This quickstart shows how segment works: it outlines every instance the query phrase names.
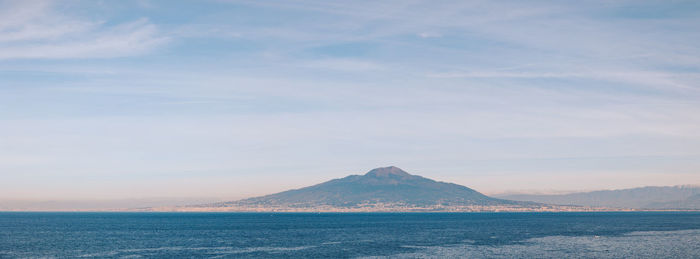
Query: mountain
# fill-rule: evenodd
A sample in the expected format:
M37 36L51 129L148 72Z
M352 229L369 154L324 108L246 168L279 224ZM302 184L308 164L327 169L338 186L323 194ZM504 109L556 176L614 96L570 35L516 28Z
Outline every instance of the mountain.
M586 206L626 208L643 209L700 209L698 205L700 198L700 186L688 186L646 187L616 190L608 190L557 195L528 195L524 194L499 196L499 198L523 201L528 201L552 204L560 204Z
M520 202L491 198L467 187L451 183L439 182L419 176L410 174L396 167L387 167L374 169L363 175L351 175L340 179L336 179L309 187L238 201L239 204L273 205L287 204L304 205L327 205L345 207L371 202L378 203L402 203L412 205L421 206L437 204L484 205L520 204Z
M167 208L159 210L192 211L501 211L586 210L586 208L570 206L553 206L531 202L515 201L495 198L487 196L467 187L456 184L436 181L416 175L412 175L394 166L380 168L376 168L363 175L351 175L346 177L299 189L291 190L273 194L236 201L181 207L175 209Z
M700 210L700 194L697 194L682 200L662 202L657 202L651 203L646 207L657 209L683 209Z

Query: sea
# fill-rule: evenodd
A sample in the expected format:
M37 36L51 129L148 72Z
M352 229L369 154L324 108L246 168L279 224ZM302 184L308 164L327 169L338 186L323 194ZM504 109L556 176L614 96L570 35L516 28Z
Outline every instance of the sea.
M46 212L0 212L0 258L700 258L700 212L663 212L521 213L226 213Z

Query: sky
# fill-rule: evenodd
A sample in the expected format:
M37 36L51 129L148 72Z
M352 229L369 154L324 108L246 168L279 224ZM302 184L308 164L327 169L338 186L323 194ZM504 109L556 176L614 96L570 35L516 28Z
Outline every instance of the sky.
M0 199L129 199L173 197L236 199L297 188L389 165L429 178L461 184L488 194L508 192L551 192L663 185L700 184L700 2L692 1L273 1L0 1Z

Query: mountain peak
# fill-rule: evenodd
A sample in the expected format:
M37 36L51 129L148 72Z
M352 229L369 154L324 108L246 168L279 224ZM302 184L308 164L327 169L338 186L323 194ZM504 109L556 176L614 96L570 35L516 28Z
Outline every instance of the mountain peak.
M411 175L397 167L393 166L388 166L390 167L386 167L376 168L371 170L367 173L364 175L369 176L379 177L396 176L409 176Z

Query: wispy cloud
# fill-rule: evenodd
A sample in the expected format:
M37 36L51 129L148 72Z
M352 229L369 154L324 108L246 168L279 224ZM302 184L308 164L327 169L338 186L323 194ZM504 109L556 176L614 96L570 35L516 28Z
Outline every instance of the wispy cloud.
M303 62L302 65L306 67L314 68L319 69L338 70L343 71L364 71L381 70L386 68L374 62L354 59L325 59L323 60L316 60L308 62Z
M680 89L696 91L700 91L700 86L693 84L688 84L676 79L681 78L689 78L696 79L700 77L700 73L647 71L641 70L633 71L618 71L602 70L598 71L594 70L574 72L538 72L518 71L514 72L493 70L495 71L455 72L431 73L425 75L429 77L443 78L490 79L587 79L604 80L641 86L645 86L654 87L667 90Z
M418 34L418 36L422 38L438 38L443 36L442 34L434 32L423 32Z
M144 18L129 22L113 25L108 25L101 21L93 21L61 13L54 9L53 3L48 1L22 1L20 2L4 2L0 16L4 18L0 22L0 59L16 59L29 58L38 59L73 58L103 58L135 55L149 51L165 42L169 39L159 33L157 27Z
M239 5L251 6L267 10L299 12L311 16L334 17L321 23L305 19L294 20L284 24L275 24L242 34L241 37L254 39L264 34L267 39L294 43L276 47L294 53L315 45L330 45L350 41L370 42L384 47L381 61L385 67L392 67L392 62L403 62L402 69L421 69L425 71L404 71L410 73L421 72L444 78L541 78L577 80L583 78L637 84L641 87L666 87L691 89L698 87L686 79L693 74L677 71L672 67L683 66L699 71L700 47L689 42L699 41L697 24L700 19L691 15L673 15L674 12L698 12L690 10L682 10L682 4L673 8L665 8L670 15L649 19L633 19L614 13L624 9L628 13L638 12L642 14L657 7L660 3L615 2L602 5L595 2L584 3L574 6L562 3L544 1L526 4L518 1L406 2L402 1L345 3L309 0L291 3L283 1L224 1ZM523 64L536 64L533 68L498 71L502 66L517 66ZM407 40L406 35L432 40L431 44L416 40ZM424 70L441 71L478 71L469 73L455 72L430 73ZM431 58L417 54L400 56L410 51L429 54ZM406 61L415 62L416 66L405 66Z

